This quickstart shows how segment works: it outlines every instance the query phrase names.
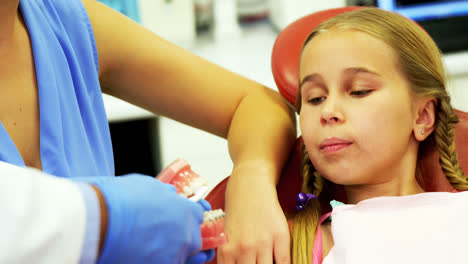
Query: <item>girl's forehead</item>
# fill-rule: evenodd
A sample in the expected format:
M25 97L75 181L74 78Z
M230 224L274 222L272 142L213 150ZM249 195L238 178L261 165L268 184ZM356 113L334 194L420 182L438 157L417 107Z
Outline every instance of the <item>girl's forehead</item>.
M341 29L337 30L332 30L320 33L309 41L305 46L301 54L300 69L300 75L314 73L318 73L341 70L346 68L357 67L364 67L377 72L388 73L397 72L397 56L393 49L383 41L361 31L346 29Z

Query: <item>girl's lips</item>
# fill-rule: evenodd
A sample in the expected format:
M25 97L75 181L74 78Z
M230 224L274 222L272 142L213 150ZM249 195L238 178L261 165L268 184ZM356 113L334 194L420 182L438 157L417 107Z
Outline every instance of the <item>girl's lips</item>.
M352 144L352 142L344 139L336 138L330 138L323 140L319 147L321 148L319 149L326 153L333 153L338 151L342 149L347 147Z
M340 143L338 144L333 144L324 146L321 150L326 153L333 153L338 151L351 145L351 143Z

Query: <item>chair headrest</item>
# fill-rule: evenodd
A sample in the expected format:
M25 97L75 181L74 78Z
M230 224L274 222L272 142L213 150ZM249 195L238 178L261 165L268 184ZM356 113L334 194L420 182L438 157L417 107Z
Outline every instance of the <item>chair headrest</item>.
M273 46L271 64L273 76L279 91L285 99L294 105L295 103L299 82L298 77L300 53L304 41L313 30L316 27L321 23L341 13L352 11L362 8L363 7L352 6L348 7L336 8L317 12L303 17L290 24L280 32Z

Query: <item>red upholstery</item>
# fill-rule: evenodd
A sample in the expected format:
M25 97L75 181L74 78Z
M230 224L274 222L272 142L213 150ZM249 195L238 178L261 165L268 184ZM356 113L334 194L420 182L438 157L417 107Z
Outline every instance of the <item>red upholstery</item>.
M273 47L271 63L272 67L272 72L279 91L285 99L294 105L295 103L299 80L298 77L300 52L304 41L313 30L316 27L321 23L339 14L359 9L363 7L349 6L351 7L346 7L326 10L314 13L299 19L289 25L281 31L277 38Z
M298 71L300 50L305 39L314 28L322 22L338 14L349 11L361 8L362 7L346 7L327 10L311 14L300 19L294 22L281 31L276 40L273 48L272 57L272 70L276 83L281 94L291 103L295 104L298 82ZM285 213L287 214L295 212L295 199L296 195L301 189L301 176L300 172L302 145L302 141L299 137L296 143L285 166L277 188L280 203ZM425 179L424 188L427 191L451 191L453 189L443 174L438 161L438 155L436 149L428 149L428 153L423 161L422 170ZM468 112L456 111L460 119L460 123L456 125L455 138L458 154L458 158L464 171L468 172ZM220 208L224 210L225 190L228 178L221 182L210 192L206 198L211 204L214 209ZM333 192L335 197L343 197L342 189L335 186Z

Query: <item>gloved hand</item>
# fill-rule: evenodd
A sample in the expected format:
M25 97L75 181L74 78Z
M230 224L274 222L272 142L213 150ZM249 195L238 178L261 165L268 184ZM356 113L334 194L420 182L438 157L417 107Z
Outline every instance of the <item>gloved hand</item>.
M105 198L108 211L108 227L104 247L98 262L102 264L111 263L153 263L178 264L185 263L196 264L205 262L213 258L210 252L200 252L201 242L200 226L203 220L203 211L206 206L207 202L195 203L176 194L174 187L147 176L132 174L118 177L98 177L88 181L100 189Z
M212 249L208 250L202 251L194 256L189 257L189 258L186 262L186 264L199 264L208 262L214 259L215 255L215 253L214 249ZM205 211L207 211L211 210L211 206L207 201L202 199L198 203L202 206Z

